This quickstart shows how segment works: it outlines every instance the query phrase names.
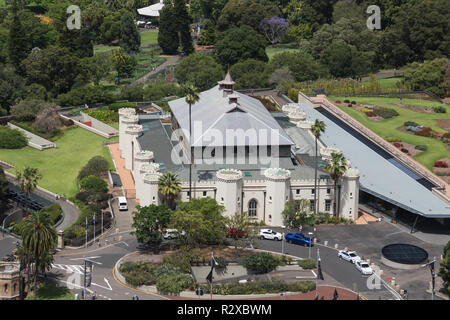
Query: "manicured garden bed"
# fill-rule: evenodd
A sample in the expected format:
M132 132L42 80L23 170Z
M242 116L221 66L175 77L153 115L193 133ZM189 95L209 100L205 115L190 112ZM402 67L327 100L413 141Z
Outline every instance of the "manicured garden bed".
M362 112L352 108L348 108L346 104L334 104L356 120L385 139L389 138L395 138L412 145L423 145L427 146L427 150L414 156L414 159L426 166L431 172L434 162L438 160L449 156L450 153L447 146L441 141L435 138L425 137L398 130L405 122L409 121L418 123L423 126L431 128L433 132L442 133L448 132L439 126L435 120L448 119L448 113L450 113L450 105L443 106L447 109L447 114L430 112L431 113L422 113L396 106L399 102L399 98L361 97L341 97L331 96L327 98L331 101L355 100L357 103L369 105L380 105L394 110L400 115L380 121L372 121ZM412 99L403 99L402 103L407 105L432 108L433 107L443 105L435 101Z

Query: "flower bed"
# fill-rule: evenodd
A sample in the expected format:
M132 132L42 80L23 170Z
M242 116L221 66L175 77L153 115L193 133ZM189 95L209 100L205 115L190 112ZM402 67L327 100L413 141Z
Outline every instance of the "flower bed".
M213 294L226 295L235 295L258 294L276 293L285 292L301 292L303 293L315 290L315 282L307 280L303 281L298 281L294 283L287 283L281 280L276 281L255 281L244 283L239 283L235 282L226 284L214 285L213 288ZM210 288L209 285L202 285L201 287L205 292L209 292Z
M439 168L448 168L448 164L446 162L442 161L437 161L434 163L434 167Z

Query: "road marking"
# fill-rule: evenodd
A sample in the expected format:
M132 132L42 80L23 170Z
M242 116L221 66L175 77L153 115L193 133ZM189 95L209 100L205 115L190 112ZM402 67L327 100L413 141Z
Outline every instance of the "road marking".
M52 264L52 268L60 269L65 271L66 272L75 273L84 274L84 266L82 265L70 265L56 264Z
M312 270L310 271L313 273L314 277L317 277L317 274Z
M88 251L78 252L63 254L56 254L53 256L58 256L62 257L67 256L74 256L79 255L88 254L101 250L114 246L118 244L123 243L128 246L129 246L126 242L122 241L117 241L119 242L112 243L108 245L92 250Z

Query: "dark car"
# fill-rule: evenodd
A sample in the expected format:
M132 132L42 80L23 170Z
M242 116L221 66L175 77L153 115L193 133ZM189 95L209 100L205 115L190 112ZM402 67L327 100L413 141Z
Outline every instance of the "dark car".
M305 235L301 233L287 233L285 236L286 241L290 243L298 244L306 246L313 246L313 242L311 238L303 236Z
M248 236L247 232L240 230L239 230L235 228L229 228L227 231L227 237L230 238L237 238L235 237L242 238L247 238Z

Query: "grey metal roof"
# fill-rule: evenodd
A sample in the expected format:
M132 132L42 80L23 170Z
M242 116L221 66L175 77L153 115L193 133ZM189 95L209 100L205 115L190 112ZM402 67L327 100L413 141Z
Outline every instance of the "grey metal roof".
M321 139L327 146L339 148L345 157L350 160L353 166L361 171L360 179L361 189L372 193L412 212L430 218L450 218L450 206L444 201L435 195L427 188L416 180L418 177L401 168L399 163L395 161L387 159L375 151L329 118L305 103L297 104L301 110L307 114L307 120L312 121L316 119L323 121L326 125L326 129Z
M250 97L235 91L233 94L239 96L237 104L230 104L228 97L224 95L222 90L220 90L218 85L206 91L201 92L199 101L192 106L192 120L193 146L218 146L231 145L222 139L218 141L209 141L209 135L213 134L215 130L221 133L222 137L226 137L226 130L242 130L247 133L255 132L257 139L252 139L246 138L245 141L240 141L244 134L240 134L232 140L234 140L232 145L239 146L244 145L248 146L252 145L292 145L293 142L259 100ZM181 128L189 133L189 106L183 97L169 102L170 107ZM196 122L201 124L201 131L196 126Z

